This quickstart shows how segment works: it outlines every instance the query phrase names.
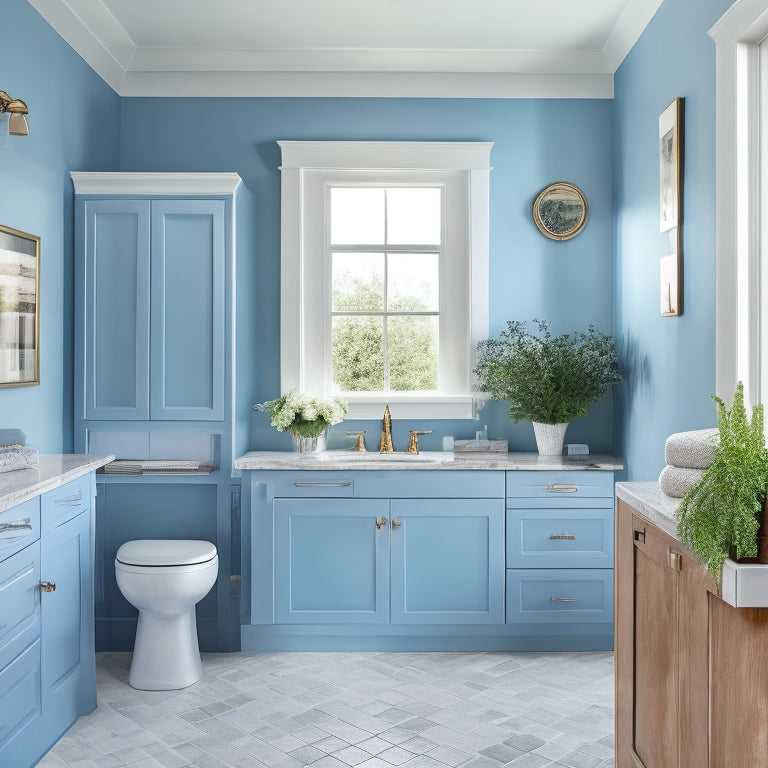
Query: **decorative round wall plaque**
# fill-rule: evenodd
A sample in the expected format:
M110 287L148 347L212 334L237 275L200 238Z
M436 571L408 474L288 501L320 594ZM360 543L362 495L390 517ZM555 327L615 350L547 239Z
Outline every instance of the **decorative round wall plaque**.
M557 240L567 240L577 235L584 227L588 212L588 206L587 199L579 188L572 184L565 182L556 182L543 189L536 198L533 204L533 218L540 231L547 237Z

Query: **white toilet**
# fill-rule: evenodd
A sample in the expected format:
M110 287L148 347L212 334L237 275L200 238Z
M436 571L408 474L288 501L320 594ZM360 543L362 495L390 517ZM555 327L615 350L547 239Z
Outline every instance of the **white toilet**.
M135 540L124 543L118 550L115 562L116 581L123 595L139 612L134 650L129 676L130 686L143 690L170 690L188 687L201 678L202 668L198 645L195 605L208 593L216 580L218 571L218 556L215 544L200 540Z

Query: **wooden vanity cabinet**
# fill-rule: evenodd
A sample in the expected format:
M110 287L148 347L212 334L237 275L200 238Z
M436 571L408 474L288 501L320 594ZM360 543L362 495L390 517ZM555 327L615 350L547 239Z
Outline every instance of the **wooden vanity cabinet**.
M715 581L680 542L660 529L622 500L617 500L615 642L616 684L616 768L728 768L735 765L768 766L768 724L762 714L768 711L768 609L735 609L718 598Z

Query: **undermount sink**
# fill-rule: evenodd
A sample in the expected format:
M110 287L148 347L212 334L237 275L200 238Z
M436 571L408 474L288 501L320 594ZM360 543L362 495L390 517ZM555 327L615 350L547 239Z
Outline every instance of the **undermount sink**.
M442 463L453 461L455 455L451 452L429 451L423 451L419 453L402 452L382 453L371 451L367 452L342 450L332 450L316 454L317 458L322 461L331 461L365 463Z

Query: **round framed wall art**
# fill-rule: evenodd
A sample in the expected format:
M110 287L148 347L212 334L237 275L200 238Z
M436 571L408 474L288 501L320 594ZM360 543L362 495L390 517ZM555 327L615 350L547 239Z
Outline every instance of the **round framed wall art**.
M557 240L567 240L577 235L583 228L586 222L588 211L587 199L581 190L575 185L565 182L556 182L548 186L539 193L533 204L533 218L539 230L547 237Z

